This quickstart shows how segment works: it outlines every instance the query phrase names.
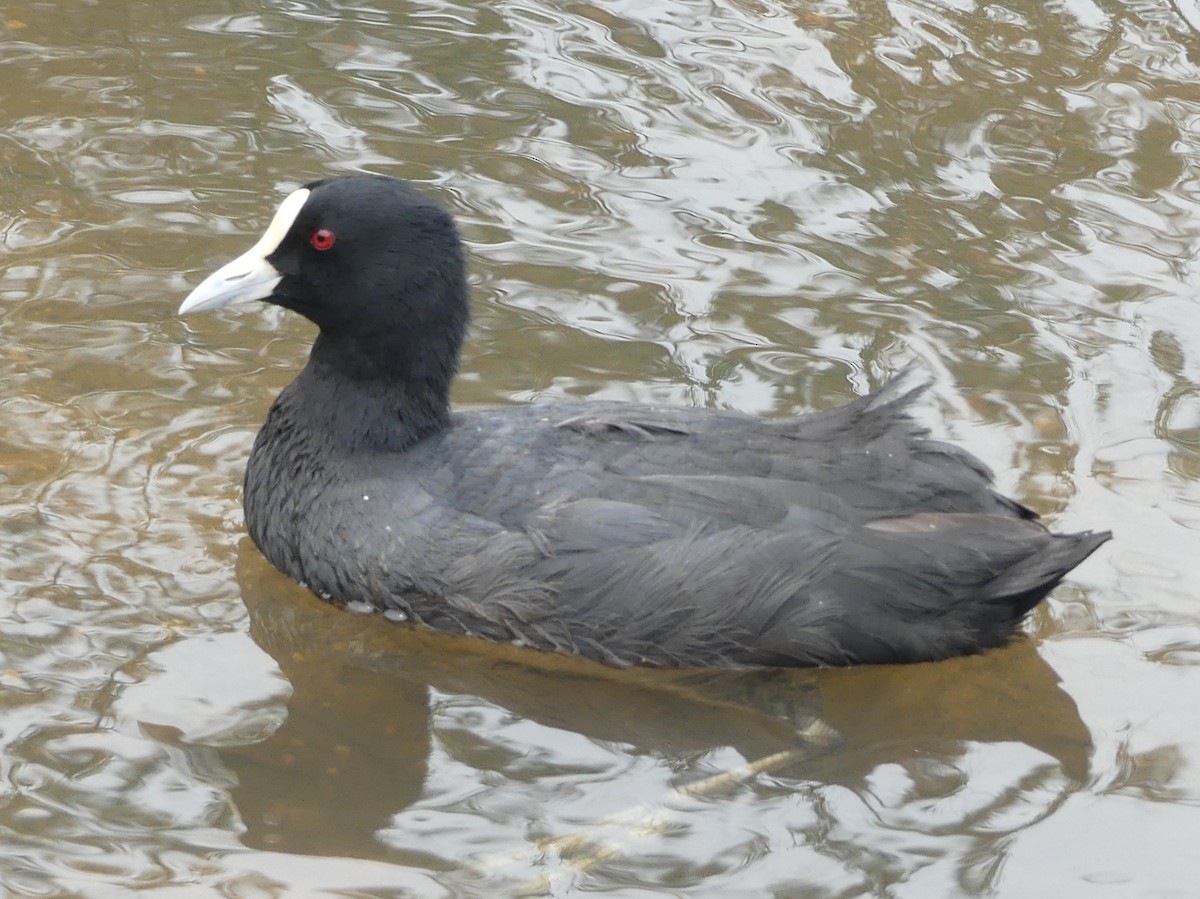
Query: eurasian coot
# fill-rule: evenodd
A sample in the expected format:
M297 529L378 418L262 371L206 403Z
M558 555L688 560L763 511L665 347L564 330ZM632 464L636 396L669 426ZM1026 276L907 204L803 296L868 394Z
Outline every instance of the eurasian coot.
M1051 534L1026 507L993 491L987 467L964 450L930 439L905 411L922 388L903 376L843 407L799 417L765 420L725 411L588 401L452 413L449 395L470 313L463 250L450 213L406 182L377 175L318 180L288 196L255 247L206 278L182 304L181 314L259 299L296 311L320 327L307 365L275 401L255 442L245 478L244 511L252 539L275 566L329 600L370 606L439 630L583 655L619 666L837 665L935 660L1002 644L1025 615L1071 570L1111 536L1106 533Z

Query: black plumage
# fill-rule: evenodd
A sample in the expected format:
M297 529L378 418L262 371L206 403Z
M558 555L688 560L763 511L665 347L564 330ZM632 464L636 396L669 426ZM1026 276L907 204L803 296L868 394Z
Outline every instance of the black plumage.
M993 491L989 469L962 449L931 439L906 411L923 388L903 374L875 393L838 408L801 417L765 420L730 412L597 402L451 412L449 393L469 315L464 259L456 229L448 212L403 181L375 175L316 181L287 199L257 247L209 277L184 303L183 312L259 298L302 313L320 327L308 364L275 402L256 440L245 477L245 514L252 539L275 566L328 599L389 610L437 629L583 655L617 665L835 665L939 659L1002 644L1024 616L1070 571L1108 538L1109 533L1052 534L1025 507Z

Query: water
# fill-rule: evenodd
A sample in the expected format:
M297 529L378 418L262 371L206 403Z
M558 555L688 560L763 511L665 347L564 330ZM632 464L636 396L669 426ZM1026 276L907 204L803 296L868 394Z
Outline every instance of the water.
M857 896L1191 895L1200 867L1192 835L1200 820L1200 674L1200 334L1195 327L1200 153L1200 17L1193 2L785 2L500 3L197 2L183 11L134 0L89 5L29 2L0 16L0 343L6 389L0 397L0 856L0 889L12 895L366 895ZM244 459L270 399L304 360L312 328L273 309L240 309L180 321L173 310L200 276L252 243L285 192L317 176L366 169L415 179L456 211L470 247L476 316L456 401L497 404L581 396L702 404L770 415L843 403L914 359L938 378L923 415L995 466L999 483L1062 530L1112 526L1117 535L1029 620L1026 639L982 657L918 667L738 675L623 673L426 634L327 607L270 569L243 536L239 490ZM834 743L796 737L817 718L839 733Z

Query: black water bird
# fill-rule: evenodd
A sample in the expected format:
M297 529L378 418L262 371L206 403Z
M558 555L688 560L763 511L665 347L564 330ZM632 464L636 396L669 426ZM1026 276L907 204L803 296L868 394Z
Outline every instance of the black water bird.
M771 421L726 411L600 402L574 402L480 411L451 411L450 391L470 313L462 245L450 213L406 182L376 175L318 180L287 196L257 245L207 278L183 302L181 313L259 299L296 311L320 327L307 365L274 402L254 444L245 479L245 517L253 541L276 567L329 600L369 606L435 629L590 657L607 663L677 666L838 665L936 660L1003 644L1020 621L1065 575L1111 536L1105 533L1052 534L1029 509L993 491L987 466L959 448L932 439L905 411L922 387L903 376L841 408Z

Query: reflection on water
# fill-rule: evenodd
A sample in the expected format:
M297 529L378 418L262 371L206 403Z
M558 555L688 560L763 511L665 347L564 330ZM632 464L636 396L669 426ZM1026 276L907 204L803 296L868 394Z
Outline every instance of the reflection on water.
M610 777L638 760L674 759L678 767L649 795L623 797L623 803L651 818L656 803L679 804L669 785L697 781L712 765L705 755L754 760L794 751L770 770L791 803L797 786L818 782L871 793L884 781L912 781L910 789L924 796L957 806L970 818L1023 820L1045 811L1020 809L1031 791L1055 796L1086 781L1091 741L1070 697L1059 688L1056 675L1024 642L981 658L885 671L619 672L575 660L512 651L470 641L395 628L379 618L347 615L316 600L270 569L246 539L239 556L241 583L251 617L251 635L277 662L294 689L286 722L263 743L221 751L220 757L237 774L233 799L247 827L248 845L355 856L376 854L375 834L402 858L439 868L473 867L475 876L511 871L522 860L499 835L514 814L570 863L579 864L579 846L614 837L596 819ZM1014 796L981 791L971 797L956 796L971 776L986 779L986 751L970 761L961 746L1015 743L1035 766L1034 781ZM839 823L809 796L814 819L806 828L812 852L840 859L849 846L825 838ZM802 736L817 717L837 735L831 742ZM874 834L855 849L866 856L878 851ZM648 833L622 835L635 854ZM462 821L464 802L475 820Z
M591 3L254 4L201 2L181 11L136 0L89 5L32 1L0 16L0 334L7 388L0 398L0 748L0 889L16 894L91 895L106 889L443 896L588 889L607 895L816 896L1189 892L1196 881L1197 696L1200 353L1195 307L1200 40L1191 3L724 0ZM319 175L367 168L419 180L456 211L470 245L477 315L456 399L469 404L586 396L707 404L769 415L846 401L914 357L939 376L928 420L994 464L1002 485L1066 530L1113 526L1117 538L1030 620L1030 639L980 658L912 668L726 675L609 671L424 635L328 609L272 571L243 540L238 491L245 455L270 398L304 359L310 327L271 309L177 321L173 310L199 273L248 244L286 190ZM786 762L693 797L678 791L783 752ZM817 719L839 734L831 745L796 737Z

